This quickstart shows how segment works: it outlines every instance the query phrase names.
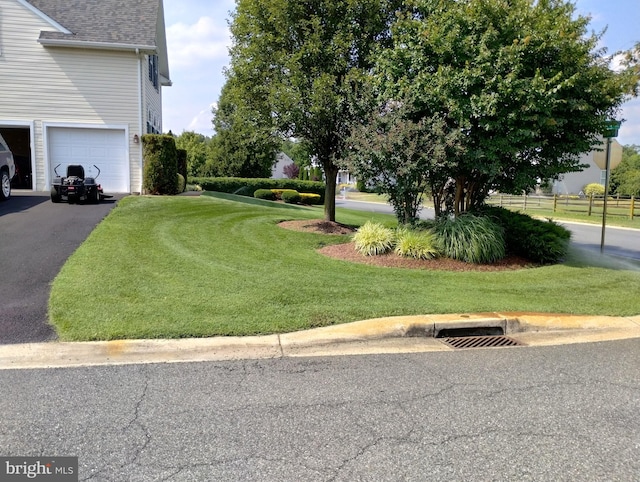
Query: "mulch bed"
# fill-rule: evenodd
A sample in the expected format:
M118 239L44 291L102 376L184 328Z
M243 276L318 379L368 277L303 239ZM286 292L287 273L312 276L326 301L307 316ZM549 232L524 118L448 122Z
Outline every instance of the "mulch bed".
M480 264L468 263L447 258L440 258L428 260L422 260L402 257L393 253L375 256L365 256L356 251L354 242L325 246L317 251L322 254L329 257L346 261L384 267L454 271L497 271L514 270L535 267L530 261L516 256L510 256L491 264ZM288 221L279 223L280 227L299 231L338 235L346 235L355 233L355 229L338 223L321 220L301 220L299 221Z

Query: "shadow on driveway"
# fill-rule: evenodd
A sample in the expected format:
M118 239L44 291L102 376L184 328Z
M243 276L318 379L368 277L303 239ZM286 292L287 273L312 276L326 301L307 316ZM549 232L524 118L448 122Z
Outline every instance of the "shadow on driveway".
M10 199L0 203L0 344L36 342L56 339L56 334L48 322L47 309L51 283L67 259L87 237L94 228L109 212L123 195L106 200L97 205L91 204L80 205L63 203L51 204L48 193L14 192Z

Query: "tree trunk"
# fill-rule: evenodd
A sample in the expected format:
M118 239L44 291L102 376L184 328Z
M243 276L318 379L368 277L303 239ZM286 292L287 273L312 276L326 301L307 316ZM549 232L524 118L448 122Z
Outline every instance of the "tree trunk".
M336 181L339 168L329 161L323 161L323 166L326 184L325 190L324 209L325 220L328 221L335 222L335 208L336 186Z
M464 211L464 187L466 180L463 175L460 177L456 178L455 192L454 207L454 214L456 218Z

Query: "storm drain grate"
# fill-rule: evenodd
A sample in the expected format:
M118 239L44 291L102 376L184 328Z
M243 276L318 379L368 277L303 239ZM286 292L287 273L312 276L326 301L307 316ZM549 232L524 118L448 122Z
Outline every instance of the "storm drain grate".
M525 346L524 344L506 336L501 335L499 336L470 336L454 337L440 338L441 341L450 346L457 349L480 348L498 347L521 346Z

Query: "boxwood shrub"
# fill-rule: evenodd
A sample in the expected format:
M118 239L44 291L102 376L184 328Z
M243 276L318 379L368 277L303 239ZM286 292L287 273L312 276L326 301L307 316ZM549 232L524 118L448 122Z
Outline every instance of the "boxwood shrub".
M296 179L278 179L256 178L213 177L194 177L189 179L189 184L197 184L201 186L203 190L220 192L250 196L258 189L291 189L299 192L310 193L320 195L320 205L324 202L325 182L309 181L304 181Z
M276 195L272 190L266 189L257 189L254 193L253 197L260 199L276 201Z
M322 204L322 196L318 194L310 193L300 193L301 199L301 203L305 204L314 205L318 205Z
M286 193L293 194L291 193L299 194L297 190L291 189L272 189L276 197L276 200L284 200L283 195L285 193Z
M570 231L554 222L535 219L528 215L503 208L485 206L482 210L483 214L491 216L499 224L504 228L506 249L509 254L517 255L539 264L551 264L560 262L567 254L571 235Z
M301 195L297 191L291 190L284 190L281 194L281 198L285 203L290 204L297 204L301 202Z

